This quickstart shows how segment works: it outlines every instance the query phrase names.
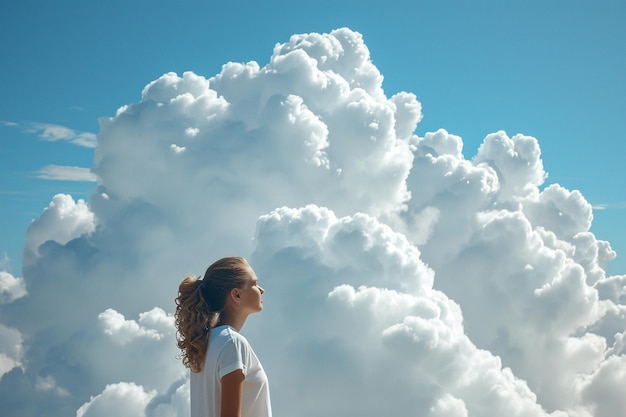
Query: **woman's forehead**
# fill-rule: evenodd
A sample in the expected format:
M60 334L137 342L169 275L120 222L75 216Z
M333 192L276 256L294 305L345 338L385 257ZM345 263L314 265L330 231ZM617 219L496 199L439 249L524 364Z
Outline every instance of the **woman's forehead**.
M258 280L256 274L252 268L248 264L247 270L248 268L249 276L252 280Z

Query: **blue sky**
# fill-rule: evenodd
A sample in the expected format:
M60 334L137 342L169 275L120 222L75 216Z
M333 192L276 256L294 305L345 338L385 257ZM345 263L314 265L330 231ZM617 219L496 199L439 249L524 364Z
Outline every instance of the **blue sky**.
M88 199L93 183L38 179L34 173L48 164L92 167L93 150L62 141L47 142L28 129L38 123L64 126L76 132L98 133L98 117L112 115L119 106L138 101L142 87L165 72L190 70L208 77L218 73L227 61L266 63L274 44L287 41L294 33L323 32L346 26L362 34L375 64L385 77L383 85L388 95L402 90L414 93L422 104L424 116L416 131L419 135L442 128L463 138L465 158L473 156L485 135L503 129L510 135L522 133L538 138L548 179L546 184L558 183L571 190L578 189L595 208L592 230L599 239L609 240L619 256L607 269L615 274L626 271L626 190L622 184L626 175L626 26L626 3L615 1L555 1L401 2L321 1L306 5L289 1L259 2L201 2L123 1L100 2L68 1L55 2L39 1L6 2L1 6L0 23L3 62L0 66L0 173L0 252L11 258L5 269L20 276L20 256L26 228L58 192Z

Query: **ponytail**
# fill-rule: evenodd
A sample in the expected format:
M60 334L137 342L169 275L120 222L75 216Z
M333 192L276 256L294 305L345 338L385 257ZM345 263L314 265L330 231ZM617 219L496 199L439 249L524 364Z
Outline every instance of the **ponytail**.
M177 330L177 342L178 348L182 351L180 355L184 366L189 368L194 372L199 372L202 367L208 345L208 333L211 328L215 326L219 313L213 311L205 300L202 289L202 281L193 276L188 276L181 282L176 300L175 323Z

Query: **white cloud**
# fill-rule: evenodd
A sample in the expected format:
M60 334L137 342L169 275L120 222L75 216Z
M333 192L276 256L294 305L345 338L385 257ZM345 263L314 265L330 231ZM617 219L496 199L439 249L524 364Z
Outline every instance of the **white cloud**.
M84 168L71 166L47 165L36 172L37 177L42 179L72 181L80 181L95 182L97 179L95 175L91 172L89 168Z
M78 417L108 417L112 416L129 417L145 416L144 410L150 401L156 394L155 391L145 392L143 388L133 383L120 382L116 384L107 385L102 393L92 398L78 409L76 415Z
M619 209L623 209L626 208L626 202L613 202L611 203L597 203L592 205L592 208L595 210Z
M536 192L538 186L543 183L547 175L544 171L542 161L540 157L541 153L538 142L535 138L518 134L510 139L503 130L486 136L473 160L474 164L486 163L498 172L501 186L498 197L500 201L507 201L511 199L518 199Z
M97 138L96 134L89 132L78 132L68 127L55 124L34 122L23 124L10 121L0 121L0 124L5 126L18 128L29 133L35 134L40 138L46 141L56 142L57 141L66 141L78 146L90 148L95 148L97 143Z
M271 270L271 281L265 285L267 305L262 326L254 336L261 338L268 371L278 373L277 389L282 395L276 405L283 414L315 415L329 413L333 415L405 415L409 409L415 414L440 412L447 407L465 415L546 415L528 386L503 367L498 357L476 348L464 333L462 312L458 305L440 292L432 289L433 272L420 261L420 252L401 236L374 219L363 215L338 219L325 209L310 206L299 210L283 208L261 218L257 230L257 249L253 258L261 280ZM312 380L295 387L292 381L302 374L310 375ZM312 398L325 398L324 405L314 406ZM315 363L316 370L302 364ZM367 393L379 392L368 400ZM329 395L339 389L340 395Z
M75 137L70 140L70 142L76 145L84 147L92 148L96 147L97 141L97 136L90 132L80 132Z
M39 123L33 123L31 126L31 131L38 134L40 138L51 141L63 140L67 140L75 137L75 133L73 130L63 126L51 124Z
M174 153L179 154L185 151L186 149L185 147L181 147L174 144L173 143L170 147Z
M69 392L65 388L58 386L56 381L54 377L50 375L43 377L38 376L35 385L36 389L41 391L48 392L52 392L57 395L62 396L70 396Z
M27 292L23 278L15 277L11 274L5 271L0 271L0 304L5 303L9 303L27 295Z
M191 137L195 137L199 132L199 129L190 127L189 127L185 129L185 134Z
M121 106L114 117L102 119L92 171L98 178L98 188L87 203L59 193L27 230L23 278L29 296L16 298L17 278L3 280L13 302L1 303L0 352L0 403L10 398L17 415L26 413L27 404L37 404L55 414L177 416L188 415L188 380L177 356L171 310L179 281L189 273L199 274L216 257L233 254L248 256L266 290L264 313L252 317L244 329L269 373L276 415L320 416L442 415L461 416L601 416L624 408L625 400L617 388L626 369L623 359L626 304L624 277L606 277L605 268L616 252L590 232L593 211L581 193L556 185L540 190L546 176L536 138L499 132L488 135L472 160L464 159L462 138L442 129L417 138L413 133L422 116L421 106L412 93L385 96L380 75L360 35L342 28L331 33L297 35L277 46L265 67L254 62L225 64L219 74L209 78L193 73L168 73L145 86L140 102ZM54 125L39 125L36 131L50 140L77 140L76 132Z
M42 244L48 241L53 241L64 244L73 239L92 232L95 230L95 222L94 215L90 210L84 200L78 200L76 203L71 196L62 194L56 194L53 198L49 205L44 210L38 219L34 220L29 227L27 232L24 259L25 264L34 261L39 255L39 249Z
M580 385L582 392L582 397L590 403L594 404L593 411L594 417L607 417L619 415L624 415L626 412L626 403L623 399L623 388L626 383L626 372L624 372L626 365L626 355L620 355L618 356L610 356L590 377L584 378Z
M49 141L66 141L82 147L95 148L97 141L97 139L95 134L88 132L77 132L70 128L60 125L45 123L32 123L25 127L26 131L37 134L42 139Z
M22 368L25 350L23 337L18 329L0 323L0 378L5 374L16 368ZM23 278L15 277L11 274L5 271L0 271L0 306L4 304L9 304L26 296L27 292ZM4 262L8 264L8 257L5 256Z
M569 191L558 185L551 185L544 190L535 198L529 199L524 202L524 212L531 222L536 226L541 226L548 229L564 240L569 240L579 233L587 232L591 225L593 217L591 205L587 202L579 191Z
M6 354L4 352L0 352L0 377L11 370L20 365L20 362L15 360L15 359L10 357Z
M112 309L108 309L100 314L98 318L103 328L105 333L111 336L119 343L123 345L128 343L134 339L139 338L159 339L163 336L153 329L147 329L141 326L136 322L132 320L125 320L124 316Z
M140 314L138 321L130 320L126 320L123 315L112 309L108 309L98 315L99 322L105 334L110 335L118 344L125 345L137 339L145 338L158 341L163 339L164 337L171 336L174 330L174 324L173 317L158 307L151 310Z
M190 414L190 406L189 402L190 388L188 379L180 379L172 384L172 385L165 394L159 395L153 398L146 408L146 415L149 417L169 417L186 416Z
M17 329L8 327L0 323L0 378L5 374L15 368L22 366L25 350L21 333Z
M4 270L6 270L8 266L10 263L10 259L7 254L6 252L5 252L0 259L0 268Z
M444 394L443 396L437 399L435 403L430 409L428 415L431 417L468 417L468 412L463 401L448 394Z

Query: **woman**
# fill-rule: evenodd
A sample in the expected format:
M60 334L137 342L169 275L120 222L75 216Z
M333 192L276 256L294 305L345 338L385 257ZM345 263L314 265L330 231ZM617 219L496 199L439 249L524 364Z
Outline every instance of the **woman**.
M190 275L181 282L177 299L175 318L178 335L178 347L182 350L181 357L184 365L191 369L190 383L191 391L191 417L272 417L271 407L267 377L258 359L247 340L239 333L249 315L263 310L262 295L265 291L259 285L255 273L243 257L227 257L217 261L208 268L201 281Z

